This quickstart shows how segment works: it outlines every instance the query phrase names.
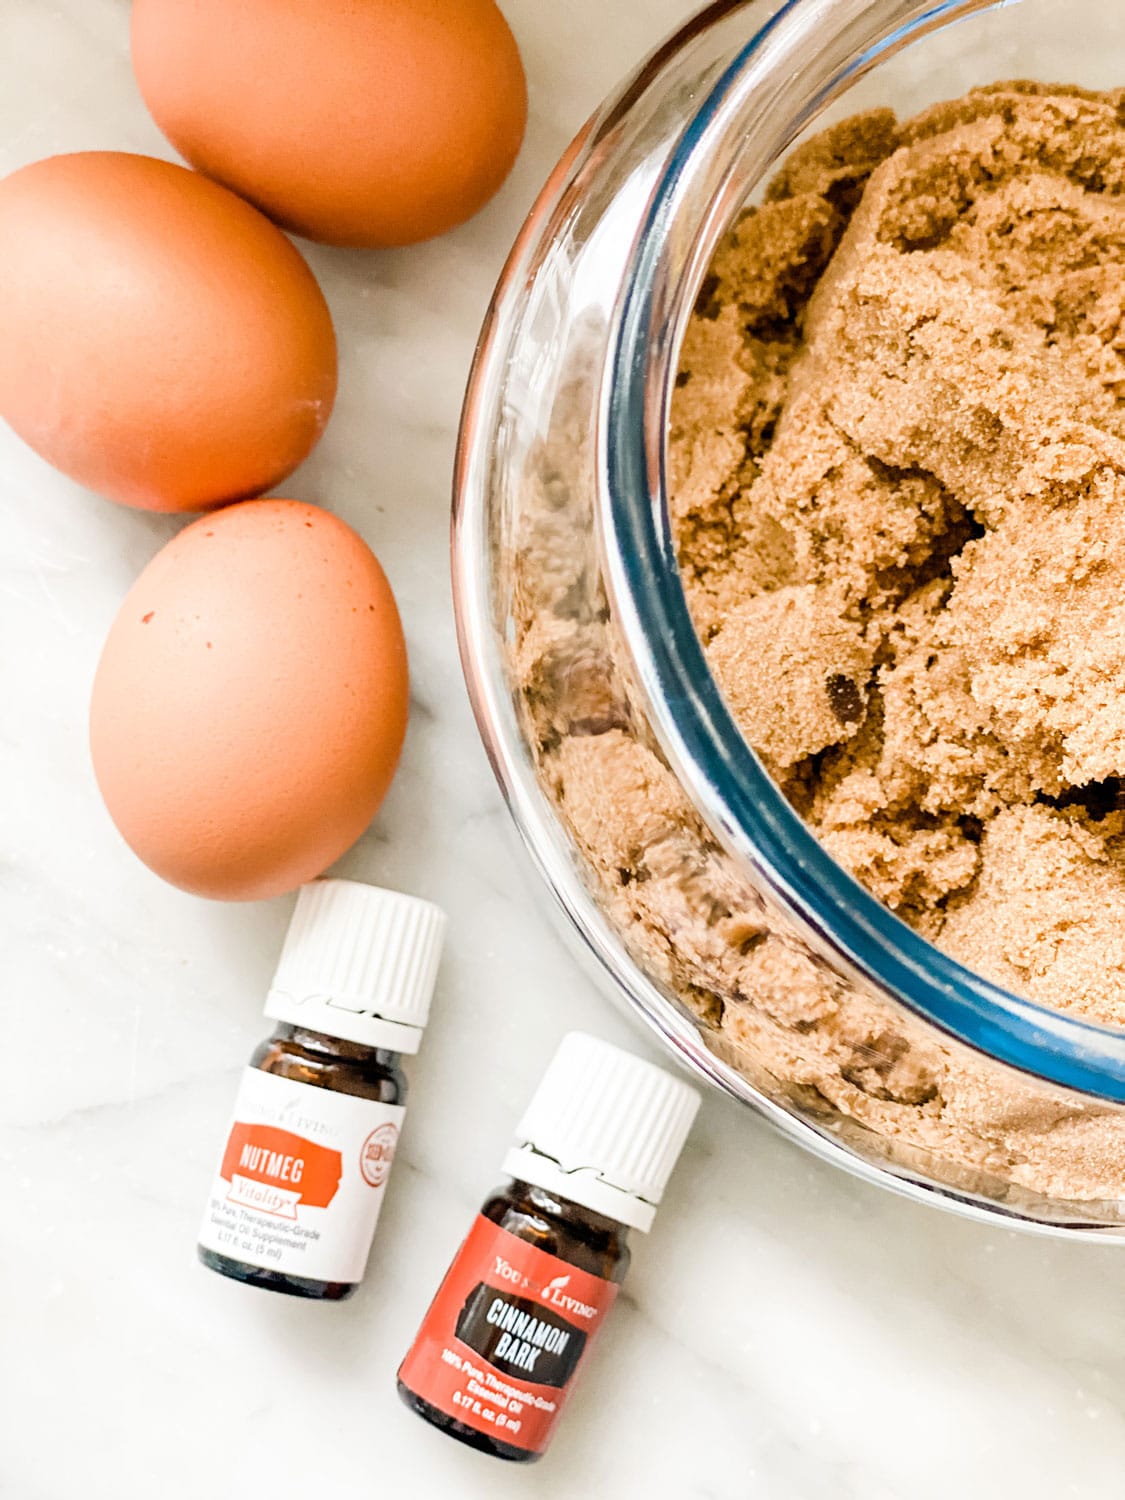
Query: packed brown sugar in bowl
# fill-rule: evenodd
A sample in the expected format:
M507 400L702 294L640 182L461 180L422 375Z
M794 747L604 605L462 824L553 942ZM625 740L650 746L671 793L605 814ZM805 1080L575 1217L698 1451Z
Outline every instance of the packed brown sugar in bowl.
M688 599L711 666L746 737L831 854L886 904L957 960L1028 998L1102 1021L1125 1024L1125 336L1125 97L1017 83L975 92L899 126L886 111L853 118L803 147L723 246L685 342L671 438L675 522Z
M1086 1018L1125 1025L1125 431L1122 303L1125 272L1125 95L1015 82L983 89L902 123L883 109L849 119L801 146L720 248L684 341L669 438L673 525L689 604L711 666L748 741L827 850L887 906L949 954L1018 993ZM517 617L520 696L540 772L608 914L643 970L699 1016L711 1048L766 1094L894 1156L972 1191L994 1194L996 1181L1066 1200L1118 1200L1125 1171L1125 1120L1118 1111L1019 1079L839 980L769 917L702 823L633 705L612 623L570 608L590 567L590 501L580 458L587 431L564 420L543 447L541 498L529 507Z

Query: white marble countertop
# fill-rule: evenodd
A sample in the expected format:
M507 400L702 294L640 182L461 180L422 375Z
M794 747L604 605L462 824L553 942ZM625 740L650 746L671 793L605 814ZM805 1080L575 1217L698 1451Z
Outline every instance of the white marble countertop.
M1125 1253L996 1233L880 1194L800 1154L732 1104L710 1097L651 1238L639 1242L627 1290L547 1460L534 1470L506 1468L447 1441L399 1406L394 1369L502 1156L511 1124L561 1033L576 1024L644 1050L650 1045L589 987L548 920L478 744L456 662L446 558L449 471L460 396L477 328L503 257L541 180L583 118L625 69L688 11L684 0L506 0L531 78L530 136L514 177L486 213L444 242L378 256L311 250L342 335L341 401L323 446L285 492L332 506L363 532L387 566L405 615L414 671L414 714L403 770L377 823L340 872L430 896L450 911L451 929L431 1033L411 1070L414 1102L366 1285L351 1303L319 1307L253 1292L199 1269L193 1249L202 1204L241 1066L264 1029L259 1010L290 904L208 905L161 885L121 845L96 795L84 742L87 695L101 640L127 584L176 525L83 495L0 432L0 977L6 1058L0 1120L0 1493L21 1500L195 1500L201 1496L593 1496L871 1500L1018 1495L1034 1499L1118 1494L1125 1460ZM166 149L136 95L127 57L127 0L0 0L0 170L67 148Z

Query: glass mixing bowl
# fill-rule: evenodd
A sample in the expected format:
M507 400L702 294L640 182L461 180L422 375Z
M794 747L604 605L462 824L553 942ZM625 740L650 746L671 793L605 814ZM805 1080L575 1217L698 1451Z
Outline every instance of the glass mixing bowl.
M481 733L522 836L571 923L627 1001L689 1066L762 1113L798 1142L876 1183L974 1215L1072 1235L1121 1235L1125 1227L1125 1036L1012 996L952 961L886 910L823 851L745 743L709 673L678 575L667 502L666 434L681 338L718 241L809 129L879 103L904 116L977 85L1020 76L1106 88L1125 82L1125 19L1116 0L944 0L726 0L703 11L647 60L589 122L553 172L511 255L487 319L466 399L455 486L454 573L462 654ZM619 825L621 785L650 809Z

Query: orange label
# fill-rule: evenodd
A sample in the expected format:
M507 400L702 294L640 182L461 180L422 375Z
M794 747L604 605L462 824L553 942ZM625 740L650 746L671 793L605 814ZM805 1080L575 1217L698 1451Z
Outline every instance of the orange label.
M479 1215L450 1269L398 1374L407 1389L464 1425L516 1448L538 1453L545 1449L570 1387L594 1335L612 1305L618 1289L615 1284L585 1272L525 1242Z
M355 1284L363 1275L404 1112L402 1107L280 1077L250 1066L243 1076L218 1170L212 1180L200 1235L202 1247L244 1263L320 1281Z
M296 1134L272 1126L234 1121L220 1168L220 1176L229 1182L239 1177L293 1194L291 1202L316 1207L327 1207L336 1194L342 1174L342 1160L340 1151L325 1147Z

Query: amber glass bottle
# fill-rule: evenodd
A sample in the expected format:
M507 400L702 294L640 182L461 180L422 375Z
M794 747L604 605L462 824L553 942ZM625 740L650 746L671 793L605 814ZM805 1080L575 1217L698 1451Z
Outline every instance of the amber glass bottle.
M398 1053L369 1047L284 1022L255 1050L248 1068L303 1086L325 1089L402 1112L405 1107L407 1084ZM312 1299L341 1300L353 1294L358 1281L324 1281L241 1260L201 1242L197 1253L205 1266L247 1284ZM229 1231L237 1244L237 1231Z
M578 1269L614 1291L606 1296L606 1309L627 1271L630 1259L627 1226L526 1182L513 1181L493 1194L482 1207L478 1224L489 1224L551 1258L553 1272L563 1265ZM452 1415L410 1388L401 1370L397 1389L408 1406L434 1426L474 1448L497 1457L516 1462L535 1461L543 1449L522 1446L496 1435L497 1417L503 1421L500 1431L509 1431L509 1421L523 1421L521 1412L511 1416L511 1397L492 1420L493 1432L472 1423L473 1407L467 1409L468 1421ZM479 1353L491 1352L493 1360L505 1360L495 1354L505 1331L487 1320L497 1292L484 1281L474 1292L478 1305L457 1322L462 1336L483 1324L485 1339L474 1344ZM422 1386L415 1371L418 1343L402 1368ZM475 1228L479 1243L486 1243L491 1254L497 1241ZM468 1240L449 1275L453 1275L469 1246ZM432 1309L426 1325L435 1317ZM426 1337L425 1327L418 1342Z
M265 1011L278 1027L256 1050L244 1075L223 1155L213 1181L200 1236L199 1257L206 1266L242 1283L305 1298L339 1300L352 1294L363 1275L404 1113L406 1083L399 1054L416 1052L426 1022L444 927L444 916L427 902L351 882L318 880L301 891Z
M574 1032L564 1039L519 1127L504 1166L513 1179L486 1201L448 1272L398 1375L398 1391L409 1407L440 1430L481 1451L511 1461L532 1462L543 1454L586 1351L612 1305L629 1266L628 1231L647 1230L699 1104L695 1092L663 1071L594 1038Z

